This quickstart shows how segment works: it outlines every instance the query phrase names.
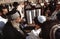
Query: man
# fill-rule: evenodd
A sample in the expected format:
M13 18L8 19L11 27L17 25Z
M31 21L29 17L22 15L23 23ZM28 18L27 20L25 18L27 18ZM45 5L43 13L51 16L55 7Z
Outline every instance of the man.
M25 7L24 6L21 2L20 5L18 2L14 2L13 5L14 9L13 7L12 11L16 10L17 12L18 10L20 15L21 13L21 18L25 17L24 16L23 9L21 9Z
M59 5L56 5L56 9L55 10L50 17L50 20L56 20L56 15L60 10L59 9Z
M21 18L21 14L20 16L18 12L13 12L14 14L9 15L11 16L11 20L6 23L3 29L3 31L4 39L25 39L24 32L22 31L20 27L20 23L22 19Z
M6 17L7 12L8 14L7 8L1 5L0 6L0 29L2 29L4 25L5 25L8 20Z
M51 28L50 33L50 39L60 39L60 12L58 12L56 16L57 16L57 18L58 24L55 25Z
M2 10L3 8L2 8L2 5L0 5L0 39L4 38L2 36L4 35L2 34L2 30L7 21L8 21L8 19L5 19L5 17L3 17L4 15L3 13L6 13ZM5 15L6 15L6 14Z
M35 26L34 24L35 28L28 34L30 35L25 38L27 39L42 39L41 36L42 34L41 33L42 29L41 28L42 24L46 21L46 17L44 16L37 16L39 17L35 17L34 20Z

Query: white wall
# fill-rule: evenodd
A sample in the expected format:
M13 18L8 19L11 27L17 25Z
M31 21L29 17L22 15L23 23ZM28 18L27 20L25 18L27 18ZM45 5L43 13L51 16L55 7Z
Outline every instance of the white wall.
M16 2L25 1L27 0L0 0L0 3L7 3Z

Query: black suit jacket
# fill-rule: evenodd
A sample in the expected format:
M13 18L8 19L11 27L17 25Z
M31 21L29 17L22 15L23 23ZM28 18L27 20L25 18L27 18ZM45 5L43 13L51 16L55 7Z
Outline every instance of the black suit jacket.
M57 30L55 34L55 38L57 39L60 39L60 28L58 29Z
M19 32L12 26L11 22L7 22L3 29L3 31L4 39L25 39L25 36L23 35Z

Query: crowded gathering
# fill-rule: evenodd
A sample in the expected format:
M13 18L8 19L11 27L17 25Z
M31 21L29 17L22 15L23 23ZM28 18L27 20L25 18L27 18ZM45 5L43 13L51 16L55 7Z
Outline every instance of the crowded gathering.
M60 39L60 0L0 0L0 39Z

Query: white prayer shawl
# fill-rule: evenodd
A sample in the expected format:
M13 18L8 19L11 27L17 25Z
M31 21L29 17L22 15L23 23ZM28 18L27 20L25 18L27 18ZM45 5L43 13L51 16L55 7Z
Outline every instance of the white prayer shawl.
M29 34L28 32L29 36L26 37L26 39L43 39L39 37L39 33L41 33L41 28L40 28L36 30L32 30Z
M36 30L32 30L31 33L32 31L35 36L39 36L39 33L41 33L41 28L40 28Z

